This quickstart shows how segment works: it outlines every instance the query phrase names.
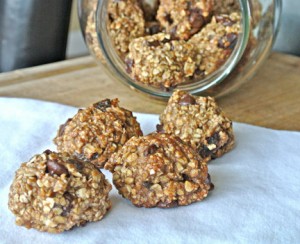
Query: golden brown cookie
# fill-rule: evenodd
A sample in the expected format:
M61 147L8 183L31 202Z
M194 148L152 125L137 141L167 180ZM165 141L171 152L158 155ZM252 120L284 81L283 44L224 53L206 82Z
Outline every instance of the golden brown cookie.
M29 228L34 228L38 230L54 233L59 233L77 226L81 226L88 222L97 221L101 220L106 213L111 208L111 203L108 197L109 192L112 187L103 174L93 165L89 163L84 163L73 157L70 157L67 153L59 154L48 150L43 153L36 155L28 162L23 163L17 171L10 189L9 198L9 207L16 217L16 224Z
M127 71L134 80L149 85L160 88L170 88L184 82L189 77L193 76L196 66L195 62L192 57L196 56L193 45L192 45L184 41L172 40L169 34L160 33L155 35L138 38L132 41L129 47L129 54L126 59Z
M176 90L170 98L167 106L164 111L160 116L160 121L161 125L158 126L158 131L162 131L165 133L169 133L179 137L185 142L192 146L203 158L207 157L216 158L231 150L234 144L234 137L231 119L227 118L213 98L209 97L199 97L193 96L184 91Z
M84 161L89 161L98 167L102 167L112 154L123 146L127 140L133 136L141 136L142 132L139 124L136 119L129 110L119 107L118 103L119 103L118 99L106 99L83 109L79 109L78 113L72 118L67 120L65 124L61 125L54 142L57 146L58 152L66 152L75 156Z
M157 14L157 18L162 26L165 28L167 33L171 34L172 38L177 39L183 40L187 40L193 35L201 30L201 29L210 19L213 6L213 0L161 0Z
M133 137L116 153L111 158L104 167L113 173L113 182L121 195L125 198L130 200L135 206L148 208L153 207L157 207L166 208L176 206L187 205L201 200L207 197L209 190L213 189L205 159L201 158L199 154L187 145L182 142L179 138L166 134L155 133L142 137Z

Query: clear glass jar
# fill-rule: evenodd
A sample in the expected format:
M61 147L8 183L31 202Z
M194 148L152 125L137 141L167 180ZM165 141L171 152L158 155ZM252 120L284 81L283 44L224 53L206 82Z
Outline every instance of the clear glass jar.
M194 81L177 85L176 89L186 90L192 94L201 95L219 96L227 94L235 90L242 84L250 79L268 56L272 48L279 27L282 4L281 0L227 0L237 2L241 16L241 20L240 24L241 30L238 36L237 41L229 57L218 69L204 77L192 80ZM160 99L166 99L172 94L172 89L162 89L143 84L134 80L126 71L126 65L116 52L107 27L107 22L109 18L107 9L108 1L114 0L78 0L78 10L82 32L90 52L105 69L112 78L117 80L136 90Z

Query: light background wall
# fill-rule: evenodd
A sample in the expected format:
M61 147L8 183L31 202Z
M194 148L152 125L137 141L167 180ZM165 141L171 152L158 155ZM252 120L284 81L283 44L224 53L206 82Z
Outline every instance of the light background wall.
M274 47L274 50L288 53L300 56L300 0L282 0L283 4L282 21L280 31ZM77 0L73 0L73 5L71 19L70 27L70 31L67 50L67 57L70 58L86 55L88 55L88 51L86 47L81 34L80 29L79 23L77 15Z
M300 56L300 0L282 0L283 4L282 21L280 31L276 42L274 48L275 50L282 51L288 53L294 54Z

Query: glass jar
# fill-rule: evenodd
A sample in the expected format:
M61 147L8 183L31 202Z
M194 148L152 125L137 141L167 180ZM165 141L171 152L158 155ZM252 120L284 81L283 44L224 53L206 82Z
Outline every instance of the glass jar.
M204 76L197 76L190 81L181 83L176 86L162 89L158 87L147 85L133 79L128 73L128 66L116 51L108 29L108 2L113 0L78 0L78 10L82 32L90 52L112 77L117 80L136 90L160 99L165 99L169 98L172 92L173 88L185 90L195 95L202 95L219 96L227 94L235 90L242 84L250 79L265 60L272 49L279 27L282 4L281 0L227 0L229 5L236 1L235 4L238 8L239 13L241 17L240 24L240 31L228 58L214 71Z

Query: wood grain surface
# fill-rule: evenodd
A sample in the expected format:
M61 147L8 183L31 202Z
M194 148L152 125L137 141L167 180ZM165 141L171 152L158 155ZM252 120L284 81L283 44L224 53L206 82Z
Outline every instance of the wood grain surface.
M83 107L104 98L110 98L119 97L122 106L134 111L148 113L159 113L164 109L165 103L147 97L113 80L104 73L103 68L95 63L92 57L85 57L76 59L9 72L0 74L0 96L13 97L24 97L56 102L79 107ZM276 129L295 130L300 131L300 58L280 53L273 53L252 79L235 92L218 99L219 104L232 120Z

